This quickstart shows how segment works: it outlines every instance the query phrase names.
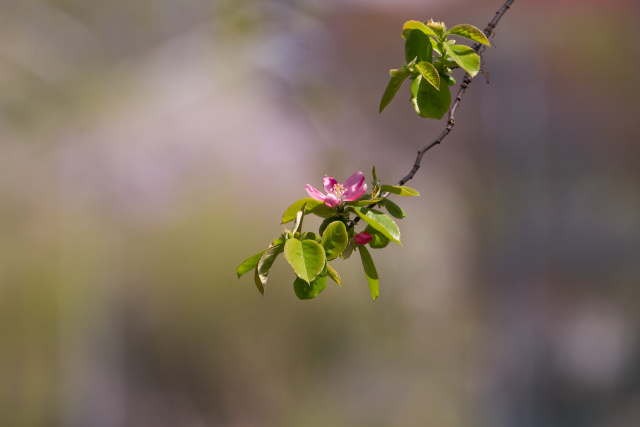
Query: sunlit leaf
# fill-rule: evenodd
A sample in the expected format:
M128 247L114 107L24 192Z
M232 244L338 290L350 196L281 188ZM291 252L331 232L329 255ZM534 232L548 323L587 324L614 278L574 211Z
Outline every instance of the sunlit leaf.
M378 249L386 247L390 243L390 239L385 236L370 225L367 225L364 231L365 232L372 236L372 240L368 244L371 248Z
M237 269L237 274L238 278L239 278L246 273L256 268L260 259L262 255L265 251L261 251L261 252L243 261Z
M421 76L437 89L440 84L440 78L438 72L432 64L428 62L423 61L416 64L416 69L420 72Z
M416 62L425 61L431 63L432 61L433 50L431 38L422 31L418 29L408 31L405 43L405 55L407 63L409 63L416 60Z
M393 219L384 213L373 209L365 208L351 208L358 216L368 224L388 238L401 245L399 228Z
M444 43L444 48L449 56L462 68L473 77L478 73L480 66L480 59L473 49L464 45L456 45L452 46Z
M404 211L397 204L392 201L388 199L384 199L383 204L391 216L396 217L394 218L402 219L406 217L406 215Z
M336 258L343 252L347 245L349 238L345 224L341 221L335 221L327 226L322 237L321 243L324 248L327 260L331 260Z
M341 286L341 278L337 271L334 268L327 264L327 276L330 278L340 286Z
M359 246L358 250L360 254L365 273L370 290L371 295L374 302L379 295L379 283L378 274L370 254L365 246Z
M403 196L418 196L420 195L418 191L409 187L405 186L382 185L381 190L384 192L388 192L396 195Z
M297 214L305 205L305 214L309 214L312 210L320 205L324 205L323 201L319 201L312 198L305 198L299 200L294 203L289 207L287 209L283 215L282 224L285 224L291 221L296 219Z
M381 113L393 100L398 91L402 84L407 78L410 74L409 75L408 71L404 73L399 73L396 75L391 77L387 86L382 96L379 108L379 113Z
M297 296L300 300L313 299L321 292L325 289L327 282L327 275L321 275L316 278L309 283L299 278L294 281L294 290Z
M430 84L422 76L418 76L412 83L411 88L411 100L417 113L421 116L426 118L441 119L447 112L451 103L451 95L448 85L442 85L437 89Z
M451 34L460 36L480 43L489 46L490 44L484 32L479 29L478 28L468 24L462 24L452 27L447 34Z
M437 37L436 33L426 25L419 21L412 20L405 22L403 28L402 35L405 39L411 30L419 30L427 35Z
M282 253L286 245L287 244L278 244L280 245L273 246L264 251L258 263L256 268L257 278L260 282L262 286L262 290L259 285L258 288L264 295L264 286L266 286L268 275L273 264L276 259L280 253ZM255 285L258 285L257 281Z
M313 240L305 240L301 241L297 239L288 239L284 246L284 251L285 257L294 270L297 276L309 284L322 270L326 262L326 258L324 249L320 244Z

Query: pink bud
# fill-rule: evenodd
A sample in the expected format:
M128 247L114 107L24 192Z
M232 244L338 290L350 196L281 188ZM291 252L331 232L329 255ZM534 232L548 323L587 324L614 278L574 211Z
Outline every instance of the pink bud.
M359 245L363 245L367 244L371 241L373 237L369 234L365 232L361 232L354 237L354 242Z

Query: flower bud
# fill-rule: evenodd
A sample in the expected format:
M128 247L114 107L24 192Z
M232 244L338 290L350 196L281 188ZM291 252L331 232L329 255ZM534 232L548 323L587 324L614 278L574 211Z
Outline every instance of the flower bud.
M373 237L369 234L365 232L361 232L354 237L354 242L358 245L365 245L369 243L372 239Z

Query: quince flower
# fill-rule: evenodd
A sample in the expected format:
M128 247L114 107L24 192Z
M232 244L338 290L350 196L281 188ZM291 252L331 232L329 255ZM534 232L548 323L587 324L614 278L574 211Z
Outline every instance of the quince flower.
M308 184L304 187L311 197L316 200L323 201L329 208L335 208L341 203L347 201L353 201L358 199L366 192L367 186L364 182L365 178L362 172L358 171L353 174L342 184L338 183L335 179L325 175L323 179L323 185L327 195L324 194Z

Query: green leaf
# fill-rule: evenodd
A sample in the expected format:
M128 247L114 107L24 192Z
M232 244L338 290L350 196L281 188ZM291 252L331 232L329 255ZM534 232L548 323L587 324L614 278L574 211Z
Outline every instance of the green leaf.
M448 44L444 44L444 48L448 55L462 68L473 77L478 73L480 66L480 59L473 49L464 45L456 45L452 46Z
M396 204L392 201L388 199L384 199L383 204L391 216L396 217L394 218L402 219L406 217L406 215L404 211Z
M485 45L490 46L490 44L484 32L479 29L478 28L468 24L461 24L453 27L449 30L448 34L451 34L460 36L480 43Z
M264 286L259 275L257 267L255 270L254 277L254 281L260 293L264 296L264 290L265 292Z
M273 246L264 251L257 265L256 270L256 284L263 295L264 293L264 287L267 283L268 275L273 264L279 254L283 252L284 248L286 247L286 243ZM258 280L261 283L258 286Z
M416 62L425 61L430 63L432 62L433 50L431 39L429 36L420 30L414 29L407 33L405 45L405 55L407 63L409 63L416 60Z
M358 248L361 258L367 280L373 300L374 302L379 295L379 281L377 272L371 256L369 252L365 246L360 245Z
M417 113L421 116L426 118L441 119L447 112L451 103L451 95L448 85L442 85L437 89L430 84L422 76L418 76L412 83L411 88L411 100Z
M282 219L282 224L285 224L291 221L296 219L297 213L305 206L305 214L307 214L320 205L324 205L323 201L319 201L312 198L305 198L297 201L290 206L285 212Z
M393 100L398 91L402 84L410 74L408 73L399 74L391 77L381 99L379 109L380 114Z
M307 213L311 213L319 217L323 218L327 218L332 216L336 214L336 210L328 207L328 206L323 203L325 202L322 202L319 204L310 211Z
M340 286L341 286L341 278L337 271L334 268L327 264L327 276L330 278Z
M365 208L350 208L361 218L368 224L388 238L401 245L400 238L400 232L396 223L389 216L382 212L373 209Z
M377 199L362 200L345 202L345 205L349 206L353 206L362 207L367 206L371 204L375 204L381 201L383 199L381 198L375 198Z
M311 299L315 298L317 295L325 289L327 282L327 275L322 275L324 276L319 276L315 279L308 283L298 277L294 282L294 290L297 296L300 300Z
M331 260L337 258L344 250L348 244L349 238L345 224L340 221L335 221L327 226L322 237L321 243L324 248L327 260Z
M437 37L436 33L426 25L419 21L412 20L405 22L403 28L402 35L406 40L406 38L412 30L418 30L422 32L427 35Z
M322 236L329 225L334 222L337 221L343 222L347 227L349 221L345 218L341 216L332 216L332 217L325 219L321 224L319 228L320 237L321 236Z
M348 259L351 255L356 246L355 242L352 239L339 257L345 260Z
M238 278L239 278L246 273L256 268L260 259L262 255L265 251L261 251L261 252L257 254L250 257L241 263L237 270L237 274Z
M312 232L305 232L300 235L299 240L314 240L318 242L320 242L320 237L314 233Z
M390 243L390 239L385 236L368 224L364 231L372 236L372 240L368 243L371 248L378 249L386 247Z
M403 196L418 196L420 195L418 191L409 187L405 186L386 185L382 185L381 190L384 192L388 192L396 195Z
M440 78L438 72L432 64L428 62L423 61L416 64L416 68L420 73L421 76L437 89L440 84Z
M448 74L445 74L440 76L441 78L441 80L443 80L450 86L452 86L456 84L456 81L454 77Z
M287 260L293 268L297 276L309 284L322 271L326 262L326 258L324 248L318 243L312 240L305 240L301 241L296 239L288 239L284 246L284 253Z

